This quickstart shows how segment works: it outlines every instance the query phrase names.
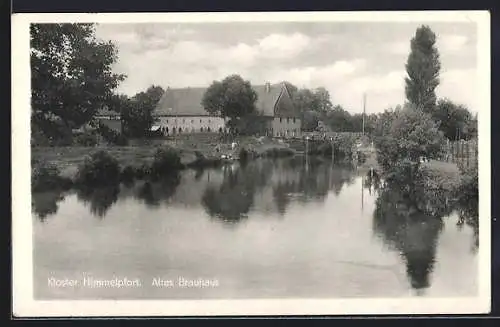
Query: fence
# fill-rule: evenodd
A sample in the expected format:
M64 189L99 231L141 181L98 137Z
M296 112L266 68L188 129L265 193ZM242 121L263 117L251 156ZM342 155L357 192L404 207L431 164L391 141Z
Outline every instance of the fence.
M455 163L460 166L465 167L470 167L478 164L478 143L477 138L473 140L465 141L456 141L452 142L448 141L446 148L445 161Z

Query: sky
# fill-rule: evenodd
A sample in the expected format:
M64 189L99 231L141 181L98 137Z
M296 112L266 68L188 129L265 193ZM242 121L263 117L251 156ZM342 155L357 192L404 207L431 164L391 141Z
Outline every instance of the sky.
M239 74L253 84L275 83L282 81L288 81L299 87L315 88L324 87L329 91L332 103L340 106L352 113L360 113L363 109L363 93L366 93L366 114L376 113L403 103L405 98L404 91L405 64L410 50L410 41L421 24L415 22L237 22L211 23L99 24L96 29L97 38L111 41L118 47L118 59L113 68L113 72L126 74L127 78L116 91L132 96L153 84L167 88L208 86L213 80L220 80L231 74ZM474 112L478 112L477 103L477 28L475 23L444 23L427 23L436 34L441 63L440 84L436 91L438 97L445 97L464 105Z

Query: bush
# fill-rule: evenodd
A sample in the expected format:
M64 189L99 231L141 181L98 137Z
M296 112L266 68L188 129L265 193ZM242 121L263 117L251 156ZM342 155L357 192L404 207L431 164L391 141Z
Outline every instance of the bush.
M367 155L363 152L361 151L357 151L357 155L358 161L359 164L363 164L365 163L367 159Z
M478 201L478 166L473 166L462 170L459 184L456 191L457 200L462 203L467 203L471 201Z
M407 160L411 162L418 163L421 157L426 157L432 159L441 157L444 149L445 139L443 135L438 129L436 123L432 120L431 116L411 107L408 107L394 113L389 124L385 128L382 132L382 135L376 138L375 142L377 154L377 160L384 173L391 171L401 161Z
M133 182L136 176L136 168L133 167L129 165L127 165L121 172L121 179L124 183L128 184Z
M105 151L101 150L92 154L86 158L81 166L79 167L76 178L76 183L89 186L103 186L119 184L121 171L117 160Z
M98 138L96 134L87 132L85 133L78 134L73 137L73 143L77 145L84 146L94 146L98 144Z
M107 143L120 146L124 146L128 145L128 139L123 134L119 133L114 130L103 124L99 124L98 127L98 131L102 136Z
M67 189L70 188L72 183L70 179L59 176L60 172L58 168L54 165L43 161L32 161L32 182L31 187L34 192L38 191L55 190Z
M144 179L148 176L149 176L151 171L151 167L146 163L143 163L142 165L135 168L135 170L134 175L136 179Z
M183 168L184 166L181 162L180 156L176 150L168 147L160 148L155 152L151 168L151 172L152 176L157 177L169 174L169 173L177 171Z

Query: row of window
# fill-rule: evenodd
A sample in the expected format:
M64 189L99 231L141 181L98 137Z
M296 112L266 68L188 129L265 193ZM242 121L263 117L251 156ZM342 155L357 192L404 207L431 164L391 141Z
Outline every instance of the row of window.
M186 123L186 119L182 119L182 123ZM194 119L191 119L190 122L193 123L194 123ZM166 122L167 125L169 122L168 118L165 122ZM211 123L211 121L212 120L208 119L208 123ZM176 118L175 120L174 118L173 122L177 122ZM199 121L201 123L203 122L201 118Z
M190 133L188 132L194 133L198 131L194 128L188 129L190 128L184 128L180 127L178 128L174 127L170 129L168 128L170 127L161 127L160 130L165 135L170 133L170 132L174 134L179 133ZM213 130L209 127L204 128L202 126L199 130L199 132L210 132L215 131L215 129ZM222 126L217 130L221 133L223 130Z
M290 123L290 118L286 118L286 122L289 123ZM296 118L293 118L293 122L295 125L296 121ZM283 119L281 116L279 122L280 120L280 124L281 123Z
M286 122L289 123L291 118L286 118ZM292 118L294 125L296 122L296 118ZM280 123L283 122L283 118L281 116L280 119ZM182 119L182 123L185 123L186 121L186 119ZM191 119L190 123L194 123L194 119ZM208 123L211 123L211 121L209 118ZM166 120L167 125L169 122L169 120ZM202 119L200 119L199 122L202 123ZM176 122L175 118L174 121L175 122Z

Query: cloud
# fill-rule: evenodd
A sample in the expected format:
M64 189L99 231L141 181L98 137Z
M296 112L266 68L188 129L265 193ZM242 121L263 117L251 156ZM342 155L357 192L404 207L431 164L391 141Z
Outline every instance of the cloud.
M289 34L271 34L259 40L254 51L258 52L260 57L265 58L279 59L292 57L296 56L306 49L310 45L311 41L309 37L299 33Z
M265 27L242 25L195 25L109 24L98 27L98 34L101 38L113 40L119 50L119 58L114 68L115 72L128 74L128 78L120 85L118 91L132 95L154 84L166 87L207 86L214 80L219 80L230 74L238 74L256 84L286 80L300 87L316 88L321 86L329 90L333 102L352 112L361 112L363 93L367 92L368 100L367 112L377 112L404 102L404 65L410 49L410 40L414 31L413 27L402 31L394 27L382 33L376 31L381 25L372 25L360 30L358 23L350 30L343 27L336 30L324 25L322 30L313 26L297 25L278 28L274 25ZM475 34L458 32L455 25L448 29L438 30L438 44L443 68L441 85L438 90L438 96L446 96L455 101L474 107L475 91L470 74L475 71L475 51L471 44Z
M392 54L401 55L406 54L406 55L410 53L410 42L408 41L397 41L399 42L394 42L390 44L388 48L388 52Z
M447 34L449 35L444 35L438 38L437 45L440 50L440 51L447 52L453 52L461 50L466 46L468 39L466 36L460 35L453 35Z
M450 99L454 102L462 104L468 107L472 111L476 112L480 110L479 106L477 78L477 69L451 69L442 72L440 78L441 82L436 90L436 94L440 97L445 97Z

